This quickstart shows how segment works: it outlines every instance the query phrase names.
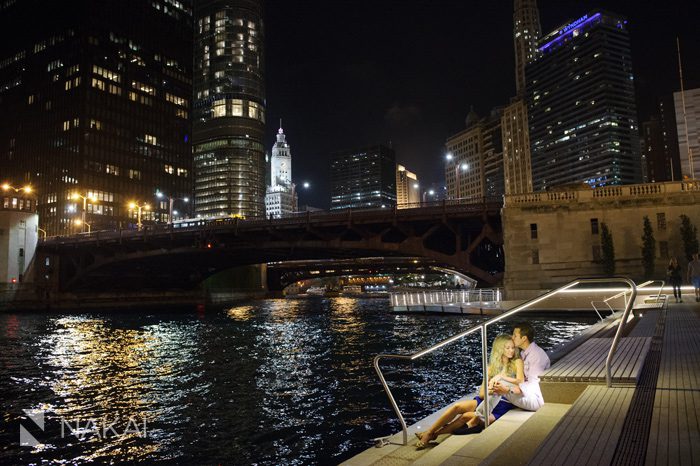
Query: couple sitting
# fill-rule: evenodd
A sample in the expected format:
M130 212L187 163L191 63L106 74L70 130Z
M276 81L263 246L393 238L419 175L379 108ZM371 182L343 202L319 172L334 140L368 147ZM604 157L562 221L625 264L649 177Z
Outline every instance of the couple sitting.
M519 323L514 328L512 335L503 334L496 337L493 345L488 367L489 422L493 422L515 406L530 411L535 411L545 404L539 386L539 376L551 365L548 356L534 341L534 330L529 323ZM483 400L486 390L482 382L479 395L472 400L462 401L454 404L425 432L415 434L419 437L416 447L421 450L441 434L468 434L477 433L483 430L484 420L486 415Z

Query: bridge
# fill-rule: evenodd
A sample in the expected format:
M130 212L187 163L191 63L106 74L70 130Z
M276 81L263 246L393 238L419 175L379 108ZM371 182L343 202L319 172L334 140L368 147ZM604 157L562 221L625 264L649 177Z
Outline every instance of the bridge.
M453 270L473 278L484 285L492 286L501 280L504 264L500 210L502 206L502 200L479 199L479 202L445 201L409 209L383 209L306 212L279 219L252 219L222 218L214 220L193 220L187 223L150 226L142 230L103 231L45 239L37 248L34 270L37 279L61 291L99 290L182 289L196 288L204 279L219 272L239 266L266 263L282 264L289 261L376 258L402 258L429 264L435 268ZM273 290L296 278L287 268L285 273L272 273L268 282Z

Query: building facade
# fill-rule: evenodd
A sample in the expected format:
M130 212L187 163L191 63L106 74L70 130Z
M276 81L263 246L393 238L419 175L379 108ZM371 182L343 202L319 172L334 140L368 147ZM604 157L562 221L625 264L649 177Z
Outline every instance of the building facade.
M194 158L194 195L195 213L201 217L237 215L250 218L265 216L265 161L264 138L265 116L264 67L264 31L262 2L257 0L202 0L195 3L194 22L194 94L192 138Z
M447 198L452 199L461 199L491 197L497 197L503 195L504 191L503 150L501 124L502 109L493 109L489 116L481 118L472 110L465 120L466 129L450 137L446 142L446 148L448 155L445 168L445 176L447 191Z
M396 159L394 150L383 145L376 145L357 149L338 152L333 154L331 160L331 210L350 208L392 208L396 203Z
M586 183L592 187L636 183L641 180L641 163L629 35L627 21L623 18L609 13L593 12L557 29L541 39L538 58L526 66L528 111L534 191L545 190L557 185L572 183Z
M678 142L682 175L684 178L695 179L700 177L700 88L674 93L674 98L675 114L677 125Z
M503 148L504 192L508 194L531 192L533 188L532 183L532 170L527 108L525 101L526 80L525 67L539 56L538 41L541 35L540 23L536 0L514 0L513 31L515 58L515 69L516 97L512 99L510 104L504 107L501 123Z
M536 0L514 0L514 7L513 22L514 28L513 33L515 57L515 71L516 95L522 98L524 95L526 87L525 68L527 64L533 61L539 54L539 50L537 45L541 35L541 29L538 9Z
M580 277L603 275L603 266L601 260L601 224L606 224L612 236L615 254L615 274L638 280L643 279L642 244L644 217L649 217L656 243L656 263L653 278L664 279L669 259L676 256L684 270L687 264L680 232L680 215L687 215L694 225L700 225L700 182L666 182L661 183L561 190L506 196L502 215L506 264L504 283L508 299L523 299L536 296L544 290L550 290Z
M97 1L77 0L68 8L58 2L4 2L0 8L0 27L5 31L13 31L22 23L22 33L5 34L0 57L0 171L5 180L15 184L31 183L37 193L40 226L50 234L67 234L79 231L87 225L76 226L75 219L81 219L85 207L85 221L92 230L135 227L137 213L128 207L130 202L149 203L149 210L144 213L144 221L168 221L168 201L158 202L154 195L158 191L178 199L190 196L192 183L190 134L192 2L158 0L125 4L116 0Z
M24 276L34 256L39 236L38 216L36 212L37 202L33 195L28 195L22 192L15 192L11 190L6 190L1 194L2 203L0 207L0 284L14 284L24 281Z
M267 218L279 218L297 211L297 195L294 184L292 181L292 164L291 149L282 128L280 126L272 152L270 163L271 172L270 175L270 183L267 188L267 193L265 198L266 214Z
M396 193L397 199L396 203L398 208L406 208L419 206L421 202L421 194L419 181L416 174L408 170L402 165L398 164L396 170Z
M504 108L501 123L503 154L504 193L509 194L533 192L530 144L527 115L527 107L524 100L515 98L512 103Z

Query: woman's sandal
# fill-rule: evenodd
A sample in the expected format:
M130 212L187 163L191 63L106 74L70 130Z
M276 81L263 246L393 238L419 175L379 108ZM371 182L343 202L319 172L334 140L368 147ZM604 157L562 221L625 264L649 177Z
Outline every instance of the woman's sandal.
M424 443L421 439L424 433L426 432L416 432L415 435L418 439L416 446L417 450L421 450L426 448L430 442L431 442L437 438L438 437L434 434L431 435L431 439Z

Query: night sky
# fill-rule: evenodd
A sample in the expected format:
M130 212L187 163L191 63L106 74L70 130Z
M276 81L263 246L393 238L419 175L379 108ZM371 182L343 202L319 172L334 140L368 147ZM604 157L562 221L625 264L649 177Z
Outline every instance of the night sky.
M397 161L418 174L421 183L442 182L444 143L447 137L463 129L470 105L482 116L493 107L506 104L515 92L511 0L470 1L466 0L297 0L266 0L266 73L268 130L266 146L271 149L280 117L292 150L294 182L308 181L313 185L307 193L300 189L300 204L329 207L329 155L335 151L378 143L391 144L397 154ZM656 97L679 90L676 37L680 37L686 88L700 87L700 7L698 1L638 1L538 0L543 34L598 7L628 17L630 24L638 106L641 121L648 116Z

